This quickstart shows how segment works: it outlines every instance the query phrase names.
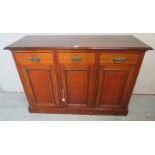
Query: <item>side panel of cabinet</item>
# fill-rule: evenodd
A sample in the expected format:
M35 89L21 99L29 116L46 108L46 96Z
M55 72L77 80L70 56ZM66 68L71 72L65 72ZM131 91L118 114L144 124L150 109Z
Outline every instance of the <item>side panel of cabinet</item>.
M120 108L125 106L126 104L126 99L129 92L129 89L134 79L133 80L133 76L135 71L135 66L133 65L112 65L109 64L100 66L99 71L98 91L97 94L97 103L96 103L98 107L113 108Z
M21 53L23 54L17 53L18 54L15 53L14 57L16 62L21 79L26 93L31 106L44 107L59 107L60 105L58 95L58 89L56 75L55 70L55 66L53 63L53 55L48 53L51 59L50 62L46 63L45 61L45 57L44 56L40 57L42 58L42 61L40 62L31 62L31 65L29 61L29 60L31 60L26 58L32 56L27 53ZM18 61L18 57L21 58L21 56L25 58L24 60L24 64L23 62L20 58ZM40 64L43 62L44 62L44 64ZM35 55L37 55L38 56L36 52ZM44 54L45 56L47 55L45 54ZM21 64L20 62L21 60Z

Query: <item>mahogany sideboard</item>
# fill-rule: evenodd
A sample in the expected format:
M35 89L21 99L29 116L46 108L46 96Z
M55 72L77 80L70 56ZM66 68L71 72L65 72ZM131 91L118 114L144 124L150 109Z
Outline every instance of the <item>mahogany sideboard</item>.
M152 49L151 47L130 35L43 35L39 36L27 36L6 47L7 50L11 50L23 87L29 103L29 112L44 113L83 114L96 114L123 115L127 115L128 111L128 105L143 59L145 52Z

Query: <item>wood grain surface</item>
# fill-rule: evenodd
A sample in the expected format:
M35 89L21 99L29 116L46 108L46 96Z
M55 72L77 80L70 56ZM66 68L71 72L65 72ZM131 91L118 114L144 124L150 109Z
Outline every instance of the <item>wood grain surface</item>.
M135 50L151 50L152 48L146 44L132 36L133 35L38 35L36 36L26 36L23 38L17 41L6 47L4 48L7 49L11 50L20 49L27 49L25 50L32 49L116 49L114 50L118 49L122 50L126 49Z

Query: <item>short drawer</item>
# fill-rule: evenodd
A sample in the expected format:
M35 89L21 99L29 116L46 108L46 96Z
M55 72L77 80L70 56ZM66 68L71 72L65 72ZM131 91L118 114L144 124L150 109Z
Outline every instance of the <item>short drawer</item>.
M113 53L105 53L101 54L100 60L100 64L110 63L119 64L137 64L139 61L140 55L138 54L129 54Z
M30 65L45 64L53 64L53 54L51 53L15 53L15 57L18 64L25 65Z
M90 64L94 65L95 63L95 53L58 53L58 57L60 65L61 64Z

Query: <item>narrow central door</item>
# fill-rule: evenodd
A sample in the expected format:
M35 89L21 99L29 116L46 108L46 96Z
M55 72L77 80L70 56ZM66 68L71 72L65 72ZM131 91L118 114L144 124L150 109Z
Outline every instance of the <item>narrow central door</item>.
M95 62L95 54L93 53L59 53L58 56L58 58L60 66L61 82L62 82L61 99L64 106L73 107L88 107L92 105L94 90L94 84L95 66L94 68Z

